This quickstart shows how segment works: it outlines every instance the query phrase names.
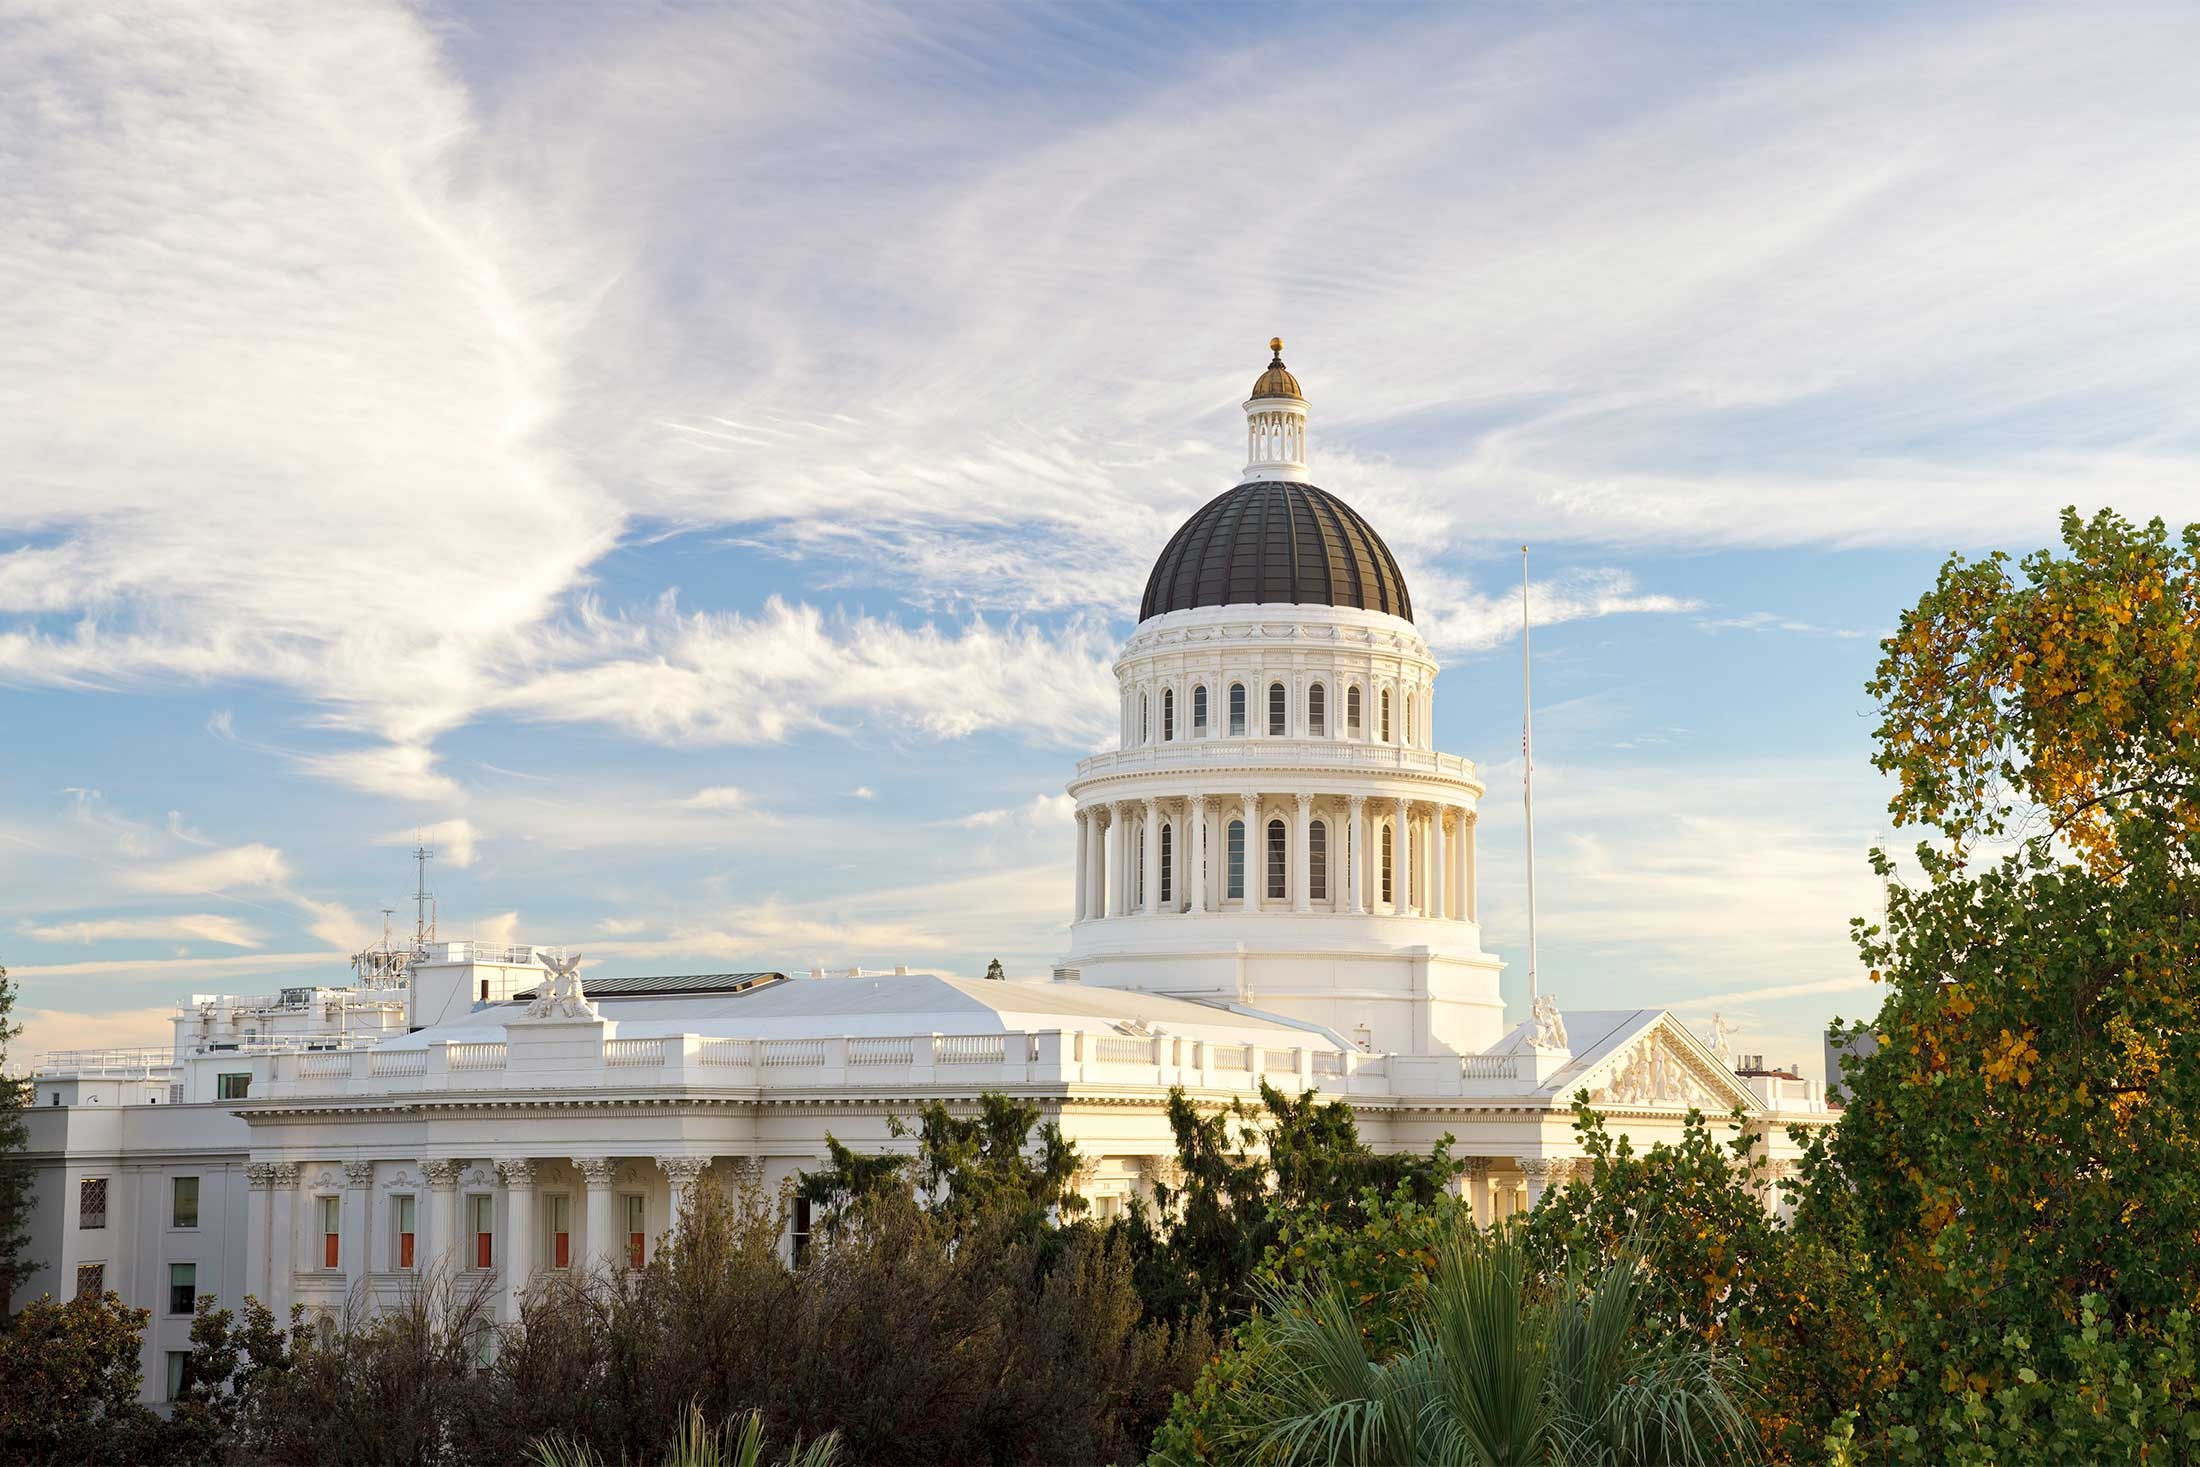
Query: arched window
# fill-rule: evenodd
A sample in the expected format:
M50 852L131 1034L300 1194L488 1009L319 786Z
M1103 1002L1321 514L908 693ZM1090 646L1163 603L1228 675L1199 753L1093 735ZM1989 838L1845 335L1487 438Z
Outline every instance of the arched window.
M1172 902L1174 893L1173 872L1173 824L1162 824L1159 835L1160 866L1159 879L1159 898L1162 905L1166 907Z
M1362 694L1359 686L1353 686L1347 690L1346 707L1346 732L1349 737L1358 739L1362 732Z
M1227 841L1228 854L1226 899L1240 900L1245 897L1245 856L1246 828L1242 820L1233 820L1228 824Z
M1198 685L1193 689L1192 700L1192 732L1194 737L1204 737L1208 727L1208 693L1204 685Z
M1287 695L1283 684L1277 682L1270 685L1268 692L1268 732L1270 736L1283 736L1287 727Z
M1379 719L1379 738L1381 742L1389 743L1392 737L1391 706L1391 693L1387 687L1380 692Z
M1233 684L1229 691L1229 733L1233 736L1244 736L1247 731L1247 693L1243 684Z
M1309 826L1309 898L1314 901L1328 900L1327 843L1326 823L1317 819Z
M1326 737L1326 689L1322 683L1314 683L1308 690L1307 724L1309 736Z
M1162 741L1172 741L1175 737L1173 688L1162 691Z
M1151 741L1151 727L1148 695L1141 692L1139 702L1139 743L1146 743Z
M1388 821L1382 825L1379 849L1380 863L1380 900L1386 903L1394 902L1393 871L1393 827Z
M1267 826L1267 873L1266 894L1271 899L1281 899L1287 895L1287 844L1286 827L1282 819L1272 819Z

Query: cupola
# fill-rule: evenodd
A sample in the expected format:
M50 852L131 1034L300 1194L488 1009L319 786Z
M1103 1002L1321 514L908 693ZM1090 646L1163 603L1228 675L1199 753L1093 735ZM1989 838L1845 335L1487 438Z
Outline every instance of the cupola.
M1306 428L1308 407L1299 384L1281 358L1282 341L1279 337L1271 339L1272 360L1256 381L1251 397L1243 404L1248 424L1248 460L1240 482L1271 481L1307 481Z

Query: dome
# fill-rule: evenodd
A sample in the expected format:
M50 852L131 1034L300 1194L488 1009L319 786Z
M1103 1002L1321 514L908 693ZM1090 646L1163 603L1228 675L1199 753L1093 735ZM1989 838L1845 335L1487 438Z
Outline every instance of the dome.
M1271 338L1272 361L1257 380L1250 395L1252 399L1281 398L1303 399L1303 394L1296 378L1285 366L1280 355L1282 343L1280 338Z
M1412 619L1410 599L1402 576L1385 543L1356 511L1332 494L1304 482L1262 480L1239 485L1200 508L1171 538L1152 570L1141 605L1140 620L1193 607L1266 603L1289 603L1351 607Z

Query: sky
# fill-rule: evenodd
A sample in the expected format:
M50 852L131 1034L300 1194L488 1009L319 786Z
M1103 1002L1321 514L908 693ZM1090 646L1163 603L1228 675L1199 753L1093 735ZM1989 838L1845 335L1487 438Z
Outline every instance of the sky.
M30 1029L17 1049L158 1042L180 997L338 978L392 906L409 933L414 843L428 843L442 936L566 945L599 974L895 964L1037 976L1065 950L1075 833L1063 783L1114 731L1111 661L1166 536L1241 467L1241 401L1277 334L1312 404L1312 470L1388 539L1438 658L1437 741L1482 771L1482 926L1516 1011L1525 992L1518 547L1532 545L1540 973L1563 1007L1660 1005L1816 1075L1824 1023L1877 1008L1847 929L1881 905L1865 853L1888 829L1866 690L1878 644L1950 555L2049 543L2062 506L2200 520L2200 9L2153 7L787 5L0 0L0 935Z

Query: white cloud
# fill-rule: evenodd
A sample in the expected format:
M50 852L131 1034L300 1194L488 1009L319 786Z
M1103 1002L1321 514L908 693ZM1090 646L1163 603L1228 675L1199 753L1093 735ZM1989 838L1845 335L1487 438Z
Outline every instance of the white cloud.
M18 1074L27 1074L49 1051L91 1048L167 1048L172 1040L171 1007L153 1007L97 1013L54 1009L24 1009L16 1013L24 1032L9 1046L8 1069Z
M745 791L733 786L711 786L699 790L692 795L678 802L684 808L719 812L746 809L750 803Z
M1055 832L1069 824L1075 816L1076 801L1066 794L1038 795L1025 805L985 810L954 818L943 823L964 828L992 829L1010 825L1023 826L1035 831Z
M476 920L467 929L467 940L489 946L514 946L522 940L519 914L515 911L508 911Z
M171 861L127 873L125 884L144 891L186 894L210 894L240 889L284 887L291 878L291 870L280 850L256 842Z
M852 798L867 800L875 799L875 792L868 786L856 786L847 793Z
M184 914L166 917L111 918L27 927L27 935L45 942L87 944L110 941L202 941L243 948L256 948L264 945L264 935L234 918L211 914Z
M429 847L435 859L461 869L473 866L478 858L479 831L471 820L465 817L453 817L444 820L384 834L376 838L372 844L383 847Z

